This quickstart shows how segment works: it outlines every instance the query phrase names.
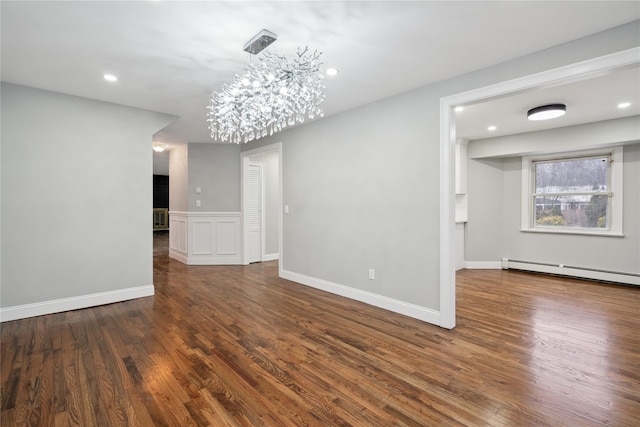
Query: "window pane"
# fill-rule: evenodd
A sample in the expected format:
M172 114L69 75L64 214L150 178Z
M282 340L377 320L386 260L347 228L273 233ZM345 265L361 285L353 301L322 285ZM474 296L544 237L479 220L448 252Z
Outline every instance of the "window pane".
M608 156L601 157L561 160L535 163L535 185L536 193L564 193L598 191L608 191L607 180Z
M535 196L535 216L534 220L536 226L551 227L569 227L607 229L608 196L604 195L569 195L565 196Z

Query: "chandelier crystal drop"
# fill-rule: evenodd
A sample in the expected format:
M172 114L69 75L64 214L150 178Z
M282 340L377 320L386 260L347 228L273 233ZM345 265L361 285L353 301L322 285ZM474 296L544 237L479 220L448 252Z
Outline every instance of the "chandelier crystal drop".
M322 117L324 113L321 105L325 98L322 72L321 53L317 51L311 53L307 47L303 50L298 48L296 56L292 59L265 51L259 58L259 63L249 64L244 73L236 76L231 84L224 84L221 91L212 93L207 113L211 137L215 140L234 143L248 142L277 132L289 126L304 122L306 116L311 120L317 116Z

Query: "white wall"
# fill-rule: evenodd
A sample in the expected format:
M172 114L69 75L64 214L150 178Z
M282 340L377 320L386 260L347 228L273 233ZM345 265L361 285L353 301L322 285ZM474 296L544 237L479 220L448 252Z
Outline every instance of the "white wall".
M71 96L3 83L1 128L2 146L2 242L1 301L3 320L69 308L75 304L81 306L110 299L119 300L134 296L135 292L127 293L129 289L144 288L145 293L153 292L152 279L152 134L173 120L171 116ZM60 300L76 298L65 306Z

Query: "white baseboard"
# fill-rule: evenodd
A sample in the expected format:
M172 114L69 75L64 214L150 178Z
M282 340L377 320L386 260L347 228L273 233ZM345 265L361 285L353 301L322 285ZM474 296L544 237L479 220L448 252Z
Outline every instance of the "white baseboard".
M55 313L85 308L129 300L154 295L154 285L143 286L86 295L66 298L16 306L0 308L0 322L4 322Z
M185 261L181 261L181 259L177 258L176 259L188 265L242 265L242 260L239 255L229 256L202 255L191 255Z
M186 254L177 250L169 249L169 257L181 262L185 264L188 264L188 258Z
M280 276L285 279L290 280L308 286L345 297L400 314L440 326L440 312L435 310L419 306L380 295L368 292L342 285L281 269Z
M471 269L502 269L501 261L464 261L464 268Z
M279 260L279 253L274 253L270 254L266 254L263 256L263 260L264 262L269 261Z

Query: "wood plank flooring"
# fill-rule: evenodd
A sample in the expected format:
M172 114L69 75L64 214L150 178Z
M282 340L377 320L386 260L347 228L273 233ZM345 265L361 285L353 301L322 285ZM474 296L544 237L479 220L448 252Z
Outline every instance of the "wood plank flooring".
M451 331L277 278L277 261L245 266L186 266L167 257L166 234L157 234L154 256L155 297L4 323L1 332L1 426L523 426L640 426L640 289L510 271L460 271L457 276L457 327Z

